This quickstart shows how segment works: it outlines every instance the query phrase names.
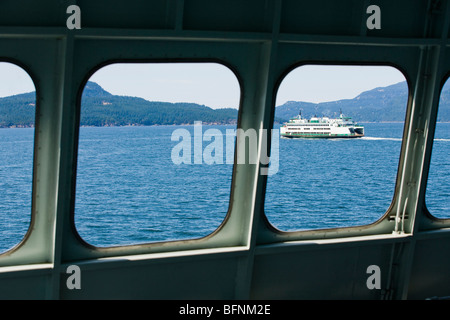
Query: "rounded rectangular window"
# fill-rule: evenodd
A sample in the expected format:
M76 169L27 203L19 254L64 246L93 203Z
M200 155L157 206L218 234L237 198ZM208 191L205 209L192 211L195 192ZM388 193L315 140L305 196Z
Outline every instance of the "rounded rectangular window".
M33 81L25 70L14 64L7 62L0 62L0 236L0 254L9 250L21 242L28 230L31 222L32 192L33 159L34 147L34 134L36 102L36 95Z
M408 95L408 86L402 73L393 67L369 66L341 66L305 65L292 70L281 82L277 95L274 128L280 130L278 172L268 177L266 190L265 213L270 223L280 231L295 231L358 226L373 223L382 217L391 204L396 180Z
M105 247L201 238L207 236L216 230L225 219L228 209L234 154L234 139L240 95L240 88L235 74L221 64L210 63L119 63L106 66L94 73L85 86L82 97L80 123L75 213L75 226L81 238L89 244L98 247Z
M426 204L430 213L437 218L442 219L450 219L450 189L449 185L450 177L450 96L450 81L447 80L442 89L439 103L439 107L432 152L426 195Z

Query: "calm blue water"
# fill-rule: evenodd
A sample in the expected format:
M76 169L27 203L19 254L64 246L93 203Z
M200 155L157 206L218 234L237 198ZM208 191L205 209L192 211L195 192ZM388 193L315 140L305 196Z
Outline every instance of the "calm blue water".
M75 225L82 238L95 246L107 246L202 237L212 232L221 224L227 213L231 181L232 165L226 163L224 146L223 164L173 164L171 154L172 150L179 142L170 140L174 129L185 129L193 132L193 126L81 128L76 194ZM359 225L375 221L383 215L391 202L398 163L403 125L398 123L365 124L366 138L334 140L279 139L279 171L268 178L265 210L270 222L281 230L296 230ZM0 253L20 242L27 230L30 221L33 144L34 129L0 129ZM438 124L427 193L427 204L430 211L439 218L450 218L450 123ZM203 131L215 127L225 134L233 126L203 126ZM203 148L210 145L211 141L203 141Z
M80 235L90 243L100 246L189 238L198 238L209 234L220 225L227 213L231 181L232 165L182 164L176 165L172 162L171 151L180 142L171 140L172 131L181 127L164 126L156 127L86 128L81 128L77 191L76 196L75 222ZM190 131L193 137L192 126L182 127ZM226 125L218 128L226 132ZM194 155L190 160L194 163Z
M7 250L21 241L28 229L31 215L32 170L34 134L34 129L23 128L21 129L0 129L0 252Z

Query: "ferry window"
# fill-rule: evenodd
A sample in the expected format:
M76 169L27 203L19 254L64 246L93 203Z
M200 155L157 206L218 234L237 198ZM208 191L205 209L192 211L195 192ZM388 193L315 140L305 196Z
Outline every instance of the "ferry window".
M106 247L201 238L213 233L225 219L228 209L234 154L234 139L229 139L235 134L240 94L240 89L236 76L225 66L215 63L119 63L106 66L94 73L87 83L82 94L80 124L76 194L74 220L77 231L83 240L96 247Z
M448 79L442 89L440 98L439 107L431 160L426 195L426 202L429 212L436 217L442 219L450 219L450 190L449 186L450 176L450 159L449 155L450 147L450 83Z
M408 95L408 87L403 74L395 68L386 66L345 66L305 65L294 69L284 77L277 92L274 129L279 131L278 171L268 176L266 189L265 212L270 223L280 231L296 231L358 226L375 222L382 217L391 204L396 180Z
M7 62L0 62L0 236L0 253L6 252L21 242L29 228L31 217L32 182L34 139L34 131L36 100L35 88L32 80L25 70L14 64Z

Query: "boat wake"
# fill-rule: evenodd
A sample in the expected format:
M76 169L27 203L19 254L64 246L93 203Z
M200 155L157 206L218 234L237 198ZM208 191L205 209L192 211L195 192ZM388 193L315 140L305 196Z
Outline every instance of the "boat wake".
M396 138L378 137L362 137L359 139L364 140L381 140L398 141L402 141L402 138ZM450 139L438 138L436 139L433 140L435 141L450 142Z
M433 140L436 141L450 142L450 139L438 138Z
M396 138L380 137L368 137L367 136L359 138L362 140L377 140L394 141L402 141L402 138Z
M369 137L365 136L366 137L357 138L356 140L380 141L402 141L402 138L398 138L380 137ZM295 141L295 140L299 141L306 140L320 140L316 138L310 138L294 139L281 136L282 140L283 139ZM334 138L332 139L327 139L330 141L350 141L355 139L341 138ZM450 139L438 138L433 141L450 142Z

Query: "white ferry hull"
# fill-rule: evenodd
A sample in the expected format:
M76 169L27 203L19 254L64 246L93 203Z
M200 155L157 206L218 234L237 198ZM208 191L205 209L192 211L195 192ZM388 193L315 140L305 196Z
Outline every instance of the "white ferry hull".
M313 135L315 134L300 134L290 133L286 133L284 134L280 134L281 137L288 138L315 138L323 139L344 138L360 138L364 136L364 134L330 134L328 135L324 134L318 135L320 134Z

